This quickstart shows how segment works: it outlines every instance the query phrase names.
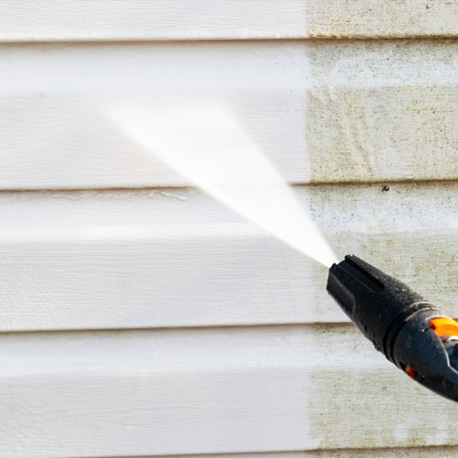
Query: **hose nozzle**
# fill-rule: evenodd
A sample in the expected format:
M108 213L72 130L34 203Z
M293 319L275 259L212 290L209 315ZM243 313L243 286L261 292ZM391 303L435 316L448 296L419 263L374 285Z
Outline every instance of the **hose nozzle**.
M384 353L387 358L409 375L413 379L439 394L458 402L458 323L442 314L439 308L398 280L388 275L353 255L348 255L342 262L333 265L329 271L327 290L357 327L374 345L376 349Z

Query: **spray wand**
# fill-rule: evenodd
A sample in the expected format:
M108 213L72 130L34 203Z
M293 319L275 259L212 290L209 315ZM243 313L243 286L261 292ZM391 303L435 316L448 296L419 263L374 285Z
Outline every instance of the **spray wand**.
M327 290L362 333L392 362L416 381L433 391L451 400L458 401L458 322L442 314L439 308L398 280L388 275L353 255L348 255L340 264L333 264L329 271Z

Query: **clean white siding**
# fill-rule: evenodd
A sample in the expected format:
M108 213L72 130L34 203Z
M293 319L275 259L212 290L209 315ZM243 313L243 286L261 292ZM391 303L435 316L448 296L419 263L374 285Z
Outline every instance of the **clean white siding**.
M325 292L327 271L254 227L151 158L106 119L106 111L120 102L153 101L181 90L227 105L296 190L339 256L352 252L400 277L457 317L457 186L458 40L443 38L458 34L458 6L449 1L292 0L220 1L25 1L0 0L0 369L0 456L7 458L91 458L193 456L212 458L310 458L453 457L458 455L457 406L423 390L386 362L352 326ZM344 40L307 39L339 37Z

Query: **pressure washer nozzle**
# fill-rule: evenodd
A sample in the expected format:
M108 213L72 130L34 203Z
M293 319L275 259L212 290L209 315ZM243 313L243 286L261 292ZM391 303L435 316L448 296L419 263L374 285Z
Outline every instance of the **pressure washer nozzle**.
M438 308L404 284L353 255L348 255L342 262L333 265L329 271L327 290L333 297L357 327L374 345L376 349L384 353L386 357L416 381L435 392L452 400L458 401L458 322L443 315Z

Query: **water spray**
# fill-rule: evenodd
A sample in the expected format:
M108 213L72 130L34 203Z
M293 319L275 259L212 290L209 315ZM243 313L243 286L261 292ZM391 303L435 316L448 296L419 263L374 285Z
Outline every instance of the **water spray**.
M396 365L414 380L435 392L451 400L458 401L458 322L444 315L439 308L398 280L379 270L355 256L350 255L338 264L333 264L329 271L327 290L360 331L374 344L375 348L383 353L387 359Z
M338 264L334 264L335 257L331 249L309 215L297 200L296 196L228 108L219 105L176 102L167 98L166 102L155 106L116 107L107 116L141 146L205 191L282 241L330 268L327 289L356 326L388 359L416 381L443 396L458 402L458 323L442 314L437 307L399 281L354 256L348 256Z
M318 228L291 188L228 107L221 104L200 101L183 97L178 100L168 97L160 103L146 106L139 105L118 107L111 109L107 116L129 135L136 143L144 148L146 153L154 156L204 191L289 246L305 254L326 266L336 261L336 257Z

